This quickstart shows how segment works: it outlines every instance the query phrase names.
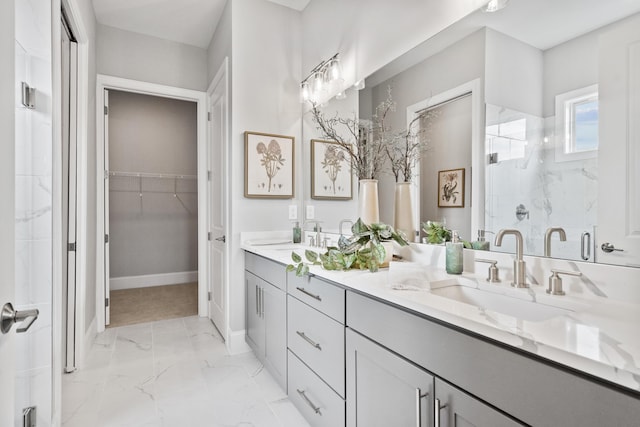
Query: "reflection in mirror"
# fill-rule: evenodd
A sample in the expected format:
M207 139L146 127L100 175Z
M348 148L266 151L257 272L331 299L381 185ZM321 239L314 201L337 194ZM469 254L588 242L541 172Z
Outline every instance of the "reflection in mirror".
M551 234L550 253L553 257L640 266L640 239L632 237L640 234L640 193L637 186L640 179L640 150L636 149L640 129L631 118L640 114L640 61L640 3L623 0L599 1L510 0L507 8L492 14L476 12L423 43L366 79L366 87L348 108L357 109L361 118L368 117L390 88L398 106L390 125L396 129L404 129L412 106L421 103L433 105L432 100L457 87L479 79L482 108L480 123L471 126L471 134L480 133L479 142L469 144L472 154L453 153L453 141L465 137L458 135L466 125L445 127L449 115L444 113L431 136L431 147L422 163L420 181L415 184L416 227L420 221L446 219L448 227L458 229L465 240L475 240L479 228L497 232L500 228L517 228L525 237L525 253L543 256L545 232L549 227L562 227L566 232L566 241L560 241L558 233ZM437 207L437 171L459 168L466 169L465 207L476 208L470 219L462 220L462 208ZM382 222L393 223L394 177L386 177L380 181L380 214ZM356 217L356 203L332 206L326 217L351 218ZM625 250L609 252L600 249L605 242ZM305 141L314 125L304 120ZM514 247L504 246L498 250L513 253ZM474 162L473 149L479 153L478 164ZM324 108L333 109L334 100Z

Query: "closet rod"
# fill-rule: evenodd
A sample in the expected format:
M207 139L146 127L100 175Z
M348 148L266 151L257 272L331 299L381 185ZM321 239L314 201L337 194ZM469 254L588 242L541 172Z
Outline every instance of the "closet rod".
M126 177L147 178L170 179L186 179L193 180L198 179L196 175L169 174L157 173L132 172L114 171L108 171L108 176L121 177Z

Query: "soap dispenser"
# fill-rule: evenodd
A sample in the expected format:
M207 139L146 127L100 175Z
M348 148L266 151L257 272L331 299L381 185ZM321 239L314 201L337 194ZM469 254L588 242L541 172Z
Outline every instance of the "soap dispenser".
M452 274L461 274L463 270L463 243L460 241L458 233L456 230L452 230L451 234L452 236L451 241L446 243L446 269L447 273Z
M490 233L490 232L480 229L478 229L478 235L477 240L471 243L472 249L481 250L487 250L487 252L490 248L490 242L485 239L485 233Z
M299 222L295 222L295 224L293 228L293 243L301 243L302 232L300 226L299 227Z

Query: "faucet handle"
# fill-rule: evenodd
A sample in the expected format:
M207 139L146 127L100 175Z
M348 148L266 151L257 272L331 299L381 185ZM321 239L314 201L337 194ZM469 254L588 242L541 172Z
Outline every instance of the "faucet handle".
M501 282L500 278L499 277L499 270L497 266L497 261L495 260L483 259L475 259L476 262L488 263L491 264L488 270L488 276L486 280L488 282L493 283L497 283Z
M562 288L562 280L560 274L566 275L577 276L582 276L582 272L567 271L561 270L551 269L552 274L549 278L548 284L548 288L546 291L547 294L556 295L566 295Z

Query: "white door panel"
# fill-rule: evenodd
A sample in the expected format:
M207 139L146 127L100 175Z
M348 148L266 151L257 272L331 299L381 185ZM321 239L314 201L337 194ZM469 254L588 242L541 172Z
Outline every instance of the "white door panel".
M109 165L109 116L108 112L109 104L109 91L105 89L104 92L104 176L103 174L104 189L104 268L105 308L105 326L110 324L110 263L109 228L109 181L108 177Z
M640 37L640 16L636 16L614 30L602 36L599 48L600 149L599 156L599 169L607 173L599 173L599 187L598 228L596 234L596 261L611 264L640 266L640 119ZM601 246L608 243L616 250L604 251Z

